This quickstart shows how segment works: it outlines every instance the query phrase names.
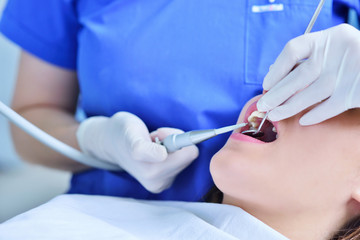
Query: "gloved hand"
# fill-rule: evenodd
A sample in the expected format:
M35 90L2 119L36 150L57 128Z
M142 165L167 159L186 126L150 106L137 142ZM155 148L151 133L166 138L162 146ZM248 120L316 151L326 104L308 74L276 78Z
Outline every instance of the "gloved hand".
M143 121L133 114L126 112L118 112L110 118L106 117L92 117L81 123L77 131L77 140L82 151L96 158L116 164L126 171L139 181L147 190L154 193L158 193L164 190L170 186L178 173L190 164L198 155L198 148L195 146L190 146L173 153L168 154L165 147L153 142L151 137L159 136L160 140L171 134L183 133L182 130L170 128L163 128L159 129L150 136L149 132Z
M346 24L342 24L323 31L303 35L289 41L270 69L264 80L263 86L264 90L269 90L258 102L257 106L259 110L265 112L271 110L268 116L270 120L277 121L290 117L315 104L322 102L304 115L300 120L300 125L309 125L318 123L335 116L351 108L360 107L360 32L351 26ZM303 62L299 63L300 60L304 60Z

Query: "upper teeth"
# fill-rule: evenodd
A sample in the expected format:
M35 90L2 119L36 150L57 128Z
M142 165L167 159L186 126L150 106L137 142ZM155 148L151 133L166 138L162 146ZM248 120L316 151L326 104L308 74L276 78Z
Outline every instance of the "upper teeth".
M255 120L258 118L264 119L263 118L265 117L265 113L264 112L254 111L254 113L253 111L249 117L248 116L248 121L251 127L257 128L259 126L259 122Z

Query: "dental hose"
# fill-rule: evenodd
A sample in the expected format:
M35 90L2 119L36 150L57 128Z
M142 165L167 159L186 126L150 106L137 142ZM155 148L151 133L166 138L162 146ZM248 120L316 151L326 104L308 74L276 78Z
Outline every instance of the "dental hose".
M24 131L45 145L59 153L78 162L92 167L109 170L117 170L121 169L120 167L110 163L104 162L87 155L64 143L53 137L40 129L31 123L0 101L0 113L2 114L9 120Z
M104 162L83 153L51 136L31 123L0 101L0 113L3 115L14 124L34 138L50 148L63 155L78 162L92 167L109 170L117 170L122 169L118 166L110 163ZM223 133L229 132L247 125L247 122L216 129L191 131L181 134L169 135L163 142L157 141L161 144L164 145L169 153L177 151L184 147L197 144Z

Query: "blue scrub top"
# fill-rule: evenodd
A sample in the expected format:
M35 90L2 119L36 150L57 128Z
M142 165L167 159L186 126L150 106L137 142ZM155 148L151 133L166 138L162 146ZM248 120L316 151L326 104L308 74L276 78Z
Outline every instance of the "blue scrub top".
M152 132L160 127L172 127L187 130L216 128L235 123L244 104L252 97L262 92L262 81L269 67L274 61L288 40L304 33L318 2L313 0L276 0L270 8L270 1L262 0L240 1L208 0L35 0L28 1L17 0L9 0L0 25L1 32L25 50L48 62L77 72L81 91L81 105L88 117L99 115L110 116L119 111L128 111L140 117ZM152 194L146 191L134 178L125 172L112 172L96 169L73 175L69 193L96 194L151 199L197 201L206 193L213 184L209 171L210 158L224 145L228 135L223 135L200 144L200 155L192 164L179 174L170 188L159 194ZM346 21L347 11L349 7L359 10L359 0L327 0L312 31L328 28Z

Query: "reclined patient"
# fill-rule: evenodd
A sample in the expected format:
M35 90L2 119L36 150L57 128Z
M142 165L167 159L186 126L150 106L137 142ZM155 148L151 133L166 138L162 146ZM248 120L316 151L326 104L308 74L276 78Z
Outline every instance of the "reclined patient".
M150 201L100 196L70 195L62 195L39 207L13 218L0 226L0 239L180 239L291 239L295 240L352 239L360 239L360 231L356 225L357 219L360 214L360 149L357 143L360 138L360 110L353 109L318 125L303 127L298 124L298 120L304 112L289 119L274 123L267 121L263 128L265 134L258 139L236 132L232 134L225 146L212 158L210 168L215 184L220 191L212 191L206 197L214 202L195 202ZM250 121L250 125L256 125L262 120L256 117L256 102L259 97L255 97L247 103L240 115L238 122ZM349 226L343 227L347 222Z

